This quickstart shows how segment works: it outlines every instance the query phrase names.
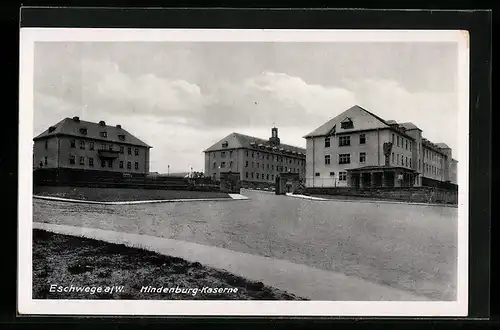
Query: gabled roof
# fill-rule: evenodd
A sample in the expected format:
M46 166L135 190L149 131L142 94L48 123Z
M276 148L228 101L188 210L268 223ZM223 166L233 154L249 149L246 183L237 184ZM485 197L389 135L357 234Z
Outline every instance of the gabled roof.
M361 116L367 117L364 123L355 123L355 127L352 129L346 129L345 132L352 131L356 131L364 129L383 128L387 128L390 126L383 119L358 105L356 105L341 113L316 129L303 137L306 138L320 136L327 136L332 130L335 125L340 122L344 121L346 117Z
M243 148L253 148L252 141L257 148L259 145L268 146L272 146L268 139L263 139L259 138L238 133L232 133L203 151L206 152L217 151L221 150ZM280 143L279 145L275 145L278 149L277 151L282 148L286 151L287 150L294 151L297 153L301 153L305 155L307 149ZM227 141L227 148L222 147L222 144Z
M450 148L447 144L440 142L442 143L438 143L436 144L439 148L444 149L450 149Z
M152 147L134 136L124 129L114 126L105 125L103 126L98 123L72 119L74 118L66 118L52 126L53 130L49 128L34 138L33 140L37 140L59 135L64 135L73 136L79 138L85 138L131 145L146 147L150 148ZM87 134L85 135L79 131L83 128L87 128ZM107 132L107 137L101 137L100 132ZM125 135L125 140L120 140L119 135Z
M421 129L419 128L414 124L410 122L405 122L407 123L400 123L399 125L403 126L406 130L412 130L416 129L421 131Z

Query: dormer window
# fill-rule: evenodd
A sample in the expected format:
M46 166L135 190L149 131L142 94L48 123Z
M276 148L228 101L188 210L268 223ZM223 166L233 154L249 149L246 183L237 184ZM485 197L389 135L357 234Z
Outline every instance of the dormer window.
M56 128L57 127L51 126L50 126L48 130L49 132L53 132Z
M222 144L223 149L224 148L227 148L228 146L228 141L224 141Z
M350 129L354 127L352 120L349 118L344 119L341 123L341 128L344 129Z
M100 136L106 138L107 136L107 132L100 132Z
M119 140L124 141L125 139L125 135L123 134L119 134L118 136Z
M80 133L84 135L87 135L87 128L80 128Z

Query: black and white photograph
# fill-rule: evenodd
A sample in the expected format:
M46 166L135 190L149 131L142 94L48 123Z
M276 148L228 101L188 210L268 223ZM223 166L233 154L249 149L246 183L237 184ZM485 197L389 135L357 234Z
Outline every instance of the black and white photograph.
M467 316L468 290L468 158L469 98L468 35L465 31L399 30L313 30L49 29L21 28L19 155L19 199L24 201L19 208L19 311L27 314L126 315L455 316Z

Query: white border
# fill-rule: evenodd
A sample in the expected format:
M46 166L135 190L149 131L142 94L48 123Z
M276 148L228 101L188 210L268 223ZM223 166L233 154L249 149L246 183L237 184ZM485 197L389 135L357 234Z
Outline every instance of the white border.
M20 97L19 130L19 185L18 272L18 310L19 314L62 315L174 315L194 316L198 315L229 316L383 316L387 317L406 316L420 317L425 316L466 316L468 311L468 178L469 92L469 34L465 31L401 30L397 31L381 30L197 30L175 29L90 29L22 28L20 34ZM458 177L459 191L457 302L412 302L292 301L140 301L32 300L32 166L34 45L36 41L200 41L293 42L454 42L458 44L459 54L458 78L459 94L459 137Z

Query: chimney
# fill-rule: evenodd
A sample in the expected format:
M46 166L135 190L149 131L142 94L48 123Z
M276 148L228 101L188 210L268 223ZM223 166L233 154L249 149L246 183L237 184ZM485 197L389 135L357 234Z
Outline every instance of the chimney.
M122 128L120 124L116 125L116 128L121 129Z
M74 116L73 119L75 122L80 122L80 120L78 116Z
M100 120L99 125L104 126L106 125L105 121L101 121Z

